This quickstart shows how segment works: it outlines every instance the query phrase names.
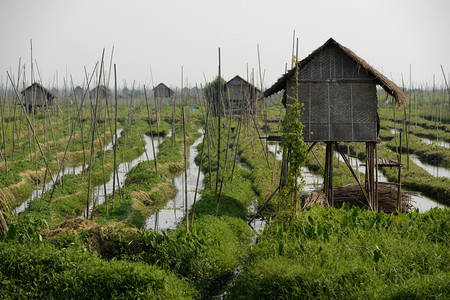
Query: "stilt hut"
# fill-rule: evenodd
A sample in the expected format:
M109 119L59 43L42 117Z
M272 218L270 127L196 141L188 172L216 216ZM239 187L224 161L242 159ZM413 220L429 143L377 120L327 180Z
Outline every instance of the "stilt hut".
M232 115L239 115L245 112L251 114L255 115L257 107L257 96L260 92L256 87L237 75L233 78L224 84L224 88L224 103L223 101L224 113L227 114L232 113Z
M105 86L103 85L101 85L94 88L90 91L90 95L92 99L95 99L97 97L97 93L99 98L100 99L104 99L110 96L111 94L110 90Z
M333 190L333 145L339 151L339 142L364 142L366 146L366 170L365 183L360 183L352 168L344 154L340 153L343 157L359 185L361 192L366 203L372 210L378 210L378 182L376 178L377 167L381 165L376 156L378 118L377 109L377 85L381 86L394 100L397 108L401 108L406 105L407 100L401 89L349 49L330 38L327 42L301 61L263 93L267 97L283 90L283 103L288 111L293 99L298 99L304 106L304 110L301 120L304 126L303 137L306 142L311 142L310 151L317 142L324 142L326 146L326 153L324 187L324 193L329 205L334 205ZM397 196L400 200L401 195L399 188ZM396 204L401 209L400 201Z
M80 100L83 95L84 91L82 87L78 86L75 88L74 88L73 92L74 96L78 98L78 100L79 98Z
M173 91L163 83L161 83L158 85L153 89L154 97L163 98L169 98L173 96Z
M24 97L24 104L27 108L29 113L36 112L36 107L48 107L53 105L56 95L49 90L44 87L40 84L36 82L31 85L22 91L21 93Z

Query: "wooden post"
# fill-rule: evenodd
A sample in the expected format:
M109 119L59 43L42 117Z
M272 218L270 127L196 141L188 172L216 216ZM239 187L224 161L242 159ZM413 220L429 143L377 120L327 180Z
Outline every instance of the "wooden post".
M184 107L182 107L182 119L184 143L184 155L185 181L185 193L184 191L185 197L185 210L186 226L186 230L189 234L189 224L188 203L188 184L187 179L188 181L187 170L187 152L186 133L185 114Z
M330 206L334 206L333 191L333 143L331 142L326 142L326 160L325 164L324 185L324 191L327 199Z
M398 211L402 211L401 194L401 177L402 159L402 135L400 132L400 147L399 154L398 159L399 157L398 182L398 186L397 203L397 207Z
M366 185L367 193L369 197L369 205L371 210L376 210L377 200L376 198L375 200L375 177L374 179L375 171L374 165L375 161L374 153L375 147L375 143L371 142L367 142L366 145Z

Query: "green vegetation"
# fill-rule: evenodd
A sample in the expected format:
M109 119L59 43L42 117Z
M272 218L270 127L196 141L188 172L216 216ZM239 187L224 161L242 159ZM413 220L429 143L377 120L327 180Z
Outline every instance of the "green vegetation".
M143 229L145 219L163 206L177 192L170 179L184 171L180 107L175 108L175 138L165 136L159 146L157 176L153 161L141 162L127 174L124 188L116 192L115 207L107 212L105 203L97 207L92 220L77 218L86 207L87 174L64 176L64 186L59 182L50 205L48 192L42 197L30 202L30 208L13 223L4 237L0 236L0 295L9 295L13 298L103 298L181 299L210 298L226 287L231 299L310 298L396 298L445 299L450 292L450 256L450 210L434 209L426 213L392 214L376 213L345 205L340 209L315 207L297 212L291 205L278 205L284 201L282 193L276 193L263 211L263 215L276 215L257 238L247 224L248 210L256 196L261 206L280 184L280 163L270 154L266 156L264 147L256 133L253 120L229 120L224 116L219 150L217 121L212 117L207 121L199 110L190 113L187 129L187 144L191 144L200 136L199 125L206 127L205 145L199 144L196 162L202 162L205 188L189 212L191 222L188 233L184 221L174 230L162 233ZM120 118L123 131L118 150L118 163L130 160L144 153L142 135L150 132L151 121L153 134L163 136L172 128L172 106L160 106L159 124L148 118L145 106L138 102L132 109L124 105ZM36 161L28 161L26 125L19 139L25 150L16 152L12 168L0 187L18 199L26 198L27 191L34 188ZM408 171L403 169L405 187L420 184L416 189L427 189L448 199L448 180L440 182L413 164ZM101 152L99 146L104 143L103 127L95 136L95 160L92 167L92 181L95 186L103 184L103 165L107 179L112 171L113 151ZM341 185L355 181L344 163L334 160L335 184ZM280 106L267 107L267 130L278 131ZM83 163L82 141L77 137L69 147L71 162ZM57 148L59 153L64 150L68 130L66 122L58 125L61 142ZM84 148L89 149L89 118L83 122ZM379 157L397 159L389 147L379 146ZM310 169L321 173L321 167L310 153L307 164ZM351 144L349 149L353 155L364 156L364 147ZM388 140L390 122L382 120L382 139ZM324 162L324 149L319 144L313 150L318 159ZM395 176L394 171L385 170L386 177ZM38 171L45 167L37 158ZM18 189L10 188L25 179ZM54 164L54 157L47 151L48 158ZM46 169L36 176L42 180ZM412 141L409 149L418 149ZM259 121L260 128L266 125L264 121ZM108 128L110 123L98 122ZM217 180L217 165L221 166ZM220 165L216 155L220 151Z
M174 275L157 267L141 262L119 261L115 260L107 261L100 258L94 253L85 252L73 247L58 249L44 243L31 243L23 244L16 242L0 242L0 279L2 283L0 289L2 297L21 298L55 298L62 299L79 298L102 299L108 298L135 299L192 299L196 294L195 289L187 282L179 279Z
M237 283L232 290L232 298L253 299L269 299L283 297L292 299L335 298L342 299L375 298L390 299L394 298L445 299L450 292L450 259L448 249L450 245L450 211L436 209L421 215L415 211L405 215L390 215L366 211L356 207L349 209L347 205L340 209L328 208L323 210L317 206L294 215L286 212L278 217L261 235L252 249Z

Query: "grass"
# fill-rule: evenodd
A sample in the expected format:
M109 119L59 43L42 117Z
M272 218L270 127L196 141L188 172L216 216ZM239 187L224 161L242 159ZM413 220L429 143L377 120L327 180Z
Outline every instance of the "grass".
M281 297L290 298L342 298L404 298L445 299L450 291L449 255L450 237L449 233L450 211L436 209L424 214L415 211L409 214L396 216L370 212L354 207L350 209L345 205L342 209L327 208L323 209L316 207L293 215L289 213L279 216L264 232L250 252L250 259L246 262L244 269L232 291L232 298L253 299L269 299Z
M103 260L93 253L83 252L76 248L72 247L60 249L56 249L50 245L40 243L24 244L13 242L0 242L0 279L2 283L0 287L0 293L4 296L8 295L14 298L79 298L102 299L109 298L132 299L192 299L196 294L195 290L188 282L179 279L172 274L157 267L141 262L117 261L107 261Z
M203 160L204 184L205 188L197 202L194 224L188 234L183 223L175 230L161 233L141 229L145 217L165 202L174 191L169 179L183 170L178 118L176 128L177 138L172 151L171 137L166 137L160 147L157 177L152 163L142 162L128 173L123 196L116 198L116 208L106 217L105 206L98 207L96 223L82 219L84 227L72 229L57 224L65 218L73 216L78 209L77 196L83 194L78 176L66 176L65 188L57 191L58 200L51 205L42 198L30 203L30 210L20 216L17 224L12 226L6 237L0 237L0 283L0 295L15 295L19 298L98 298L141 298L187 299L212 297L233 275L239 274L228 292L231 298L251 299L290 298L423 298L444 299L450 292L449 251L450 211L435 209L423 214L414 211L408 214L390 215L344 206L340 209L315 207L300 212L280 211L252 246L253 233L246 223L247 209L255 195L262 204L278 185L278 173L272 178L273 168L279 171L279 162L271 160L268 167L258 138L245 135L243 129L239 146L239 157L252 171L236 166L232 180L233 162L230 158L235 133L231 134L226 171L222 169L223 183L217 217L214 187L209 190L209 183L215 183L215 167L217 163L217 141L211 142L209 156L206 146L203 158L198 155L196 162ZM126 143L119 150L129 159L135 156L141 144L137 128L141 134L150 129L142 108L133 118ZM335 169L335 177L340 184L353 179L342 162ZM223 129L221 144L221 167L225 164L228 131ZM194 125L188 130L190 144L199 136ZM101 169L94 164L95 180L102 180ZM160 128L171 128L166 117ZM213 171L212 178L208 176L210 160ZM351 150L357 154L364 151L356 147ZM111 162L111 153L107 152L106 163ZM171 113L170 107L166 107L166 116ZM317 155L321 155L321 149L317 148Z

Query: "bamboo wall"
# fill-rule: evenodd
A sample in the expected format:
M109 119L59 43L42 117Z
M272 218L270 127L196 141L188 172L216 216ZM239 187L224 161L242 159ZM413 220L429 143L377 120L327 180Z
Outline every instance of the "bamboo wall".
M303 134L305 141L358 141L363 142L376 141L377 111L376 83L365 70L358 68L356 63L338 49L330 46L326 48L298 71L298 86L294 75L287 83L287 103L293 102L292 98L298 98L300 102L304 104L304 111L301 120L305 126Z

